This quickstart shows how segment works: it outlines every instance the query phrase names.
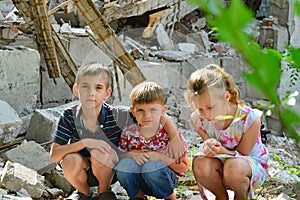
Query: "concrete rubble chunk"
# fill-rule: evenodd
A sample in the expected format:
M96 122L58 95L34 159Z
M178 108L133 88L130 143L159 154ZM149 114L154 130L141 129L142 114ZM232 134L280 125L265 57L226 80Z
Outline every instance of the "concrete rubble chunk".
M7 16L13 9L14 7L11 1L12 0L1 0L0 3L1 13L2 11L3 16Z
M30 121L29 127L27 132L26 134L26 138L31 139L32 139L38 143L42 143L51 141L51 139L55 131L57 122L57 117L53 115L54 114L49 111L52 109L36 109Z
M184 52L192 53L193 54L198 50L196 45L191 43L180 43L178 44L179 50L180 50Z
M162 24L159 24L157 27L156 31L156 35L158 42L160 45L161 49L166 50L173 50L174 48L173 42L169 37Z
M3 200L32 200L32 198L27 196L21 195L23 196L17 196L13 194L9 194L9 191L5 189L0 188L0 199ZM21 190L24 191L24 189Z
M1 27L0 30L1 30L1 34L0 35L1 35L0 39L9 40L13 40L17 39L18 35L18 29L16 28L5 27Z
M181 61L186 60L192 57L192 54L188 53L189 52L175 51L159 51L155 52L150 53L156 56L167 60L174 61Z
M57 126L58 120L64 109L72 105L76 104L76 101L68 104L67 104L53 108L43 109L36 109L30 121L30 122L26 136L27 139L31 139L38 143L43 143L51 141Z
M28 193L32 198L39 198L42 196L44 189L44 177L38 174L35 170L28 168L24 166L19 163L13 163L9 161L7 161L2 175L1 177L1 181L6 188L7 189L11 191L18 192L21 190L26 190Z
M56 164L51 159L49 153L42 146L37 143L33 141L28 141L30 142L25 142L20 145L19 146L4 153L4 157L5 159L15 163L19 163L25 166L34 170L38 173L42 175L46 172L50 171L55 168Z
M49 180L53 186L58 187L56 188L60 188L66 193L71 193L75 188L68 182L63 173L63 171L56 170L52 170L50 173L46 173L45 176L46 180Z
M22 126L22 121L15 110L10 106L7 102L0 100L0 145L13 141L14 141L18 134Z
M52 196L56 196L63 195L63 190L56 188L47 188L47 190L46 188L47 192L49 192Z
M39 51L28 48L11 47L11 50L1 50L0 53L1 68L0 73L0 99L5 101L13 107L20 116L23 116L32 112L36 106L37 99L38 95L39 85L39 78L40 56Z

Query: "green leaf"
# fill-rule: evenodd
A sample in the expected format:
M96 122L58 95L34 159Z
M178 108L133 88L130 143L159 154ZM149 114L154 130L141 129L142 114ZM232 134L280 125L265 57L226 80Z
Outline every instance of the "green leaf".
M280 161L281 159L281 157L275 153L274 154L273 156L275 160Z
M295 1L295 12L299 17L300 15L300 2L299 1Z
M249 60L249 64L251 65L253 69L250 73L246 73L245 76L246 80L263 94L273 103L271 104L279 105L279 102L277 92L277 88L280 80L281 74L281 70L280 66L281 55L277 52L271 49L267 49L263 52L256 52L251 50L252 57L250 58L253 60Z
M298 141L300 140L300 136L295 129L295 125L299 125L300 123L300 116L292 110L288 108L286 108L282 110L280 114L280 118L283 124L288 131L289 135L291 136Z
M293 48L289 49L290 50L291 58L293 61L295 66L299 69L300 69L300 48L296 49Z

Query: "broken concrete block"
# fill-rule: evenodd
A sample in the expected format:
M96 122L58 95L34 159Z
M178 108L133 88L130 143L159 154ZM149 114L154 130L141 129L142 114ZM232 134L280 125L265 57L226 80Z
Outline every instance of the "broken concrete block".
M17 113L7 102L0 100L0 145L13 141L14 141L17 136L18 135L22 125L22 121L19 117Z
M10 0L1 0L0 3L1 13L2 11L3 16L6 16L13 10L14 6L13 2Z
M67 23L66 23L62 24L62 25L60 29L60 33L67 34L71 34L72 33L71 29L71 25Z
M18 192L23 189L27 191L29 195L33 198L39 198L42 196L44 189L44 177L40 175L34 170L26 167L18 163L13 163L9 161L7 161L2 175L1 177L1 181L6 188L7 189L11 191Z
M17 39L18 35L18 29L16 28L6 27L2 27L1 29L0 27L1 33L1 39L8 40L13 40Z
M187 42L192 43L197 45L197 50L204 53L208 53L209 52L211 48L209 39L208 35L205 31L201 30L201 31L193 33L189 33L187 37Z
M0 99L5 101L11 105L21 117L32 112L36 106L40 82L39 78L40 60L40 55L38 51L32 49L26 48L17 47L13 47L9 50L0 50L1 69L0 72Z
M46 172L50 171L55 168L56 164L56 163L52 161L48 152L41 146L37 143L33 141L28 141L30 142L25 142L20 145L19 146L4 153L4 158L12 162L19 163L38 172L38 173L42 175Z
M51 194L51 196L55 196L64 195L64 193L62 189L54 188L47 188L47 190L46 188L47 192Z
M156 33L157 40L160 45L161 49L166 50L174 50L174 46L173 42L168 35L164 28L162 24L158 24L158 25L155 31Z
M63 172L61 171L56 170L52 170L51 173L46 173L45 175L46 179L50 181L55 187L60 188L66 193L71 193L75 189L67 180L64 176Z
M67 104L53 108L43 109L36 109L30 121L30 123L26 134L26 138L28 139L32 139L36 142L39 143L43 143L51 141L56 129L57 124L60 116L65 109L75 104L78 104L78 101L74 101Z
M58 118L60 114L60 112L56 113L53 111L56 109L52 109L50 108L48 109L36 109L30 121L30 124L27 131L26 136L27 139L32 139L38 143L42 143L51 141L57 126Z
M179 51L175 51L165 50L167 51L162 51L152 52L152 54L160 58L161 58L171 61L180 61L187 60L192 57L192 54L191 54L187 52Z
M191 53L194 54L197 50L198 52L198 49L196 45L191 43L179 43L178 46L180 51Z

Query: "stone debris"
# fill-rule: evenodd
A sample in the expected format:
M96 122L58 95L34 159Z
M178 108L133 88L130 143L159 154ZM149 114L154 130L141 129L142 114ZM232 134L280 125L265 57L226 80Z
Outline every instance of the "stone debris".
M264 99L246 86L241 74L248 68L238 57L237 52L228 45L217 40L207 24L202 12L189 5L186 1L168 0L136 0L132 1L124 0L106 1L60 0L39 1L34 5L32 0L0 0L0 134L1 166L0 175L1 179L0 199L61 199L74 190L64 177L60 166L50 160L49 149L59 116L63 109L73 103L75 99L70 90L73 85L77 68L86 61L100 60L111 66L117 65L124 76L119 77L116 69L115 73L118 87L118 99L113 96L114 104L126 104L130 87L126 86L126 78L132 86L145 79L154 80L168 87L167 94L168 113L180 128L187 140L190 147L190 158L202 142L191 128L188 119L191 112L181 97L189 73L199 67L211 63L222 65L235 79L241 90L241 97L255 103L255 99ZM249 34L253 35L261 47L268 47L282 51L289 40L295 47L299 46L299 19L290 12L288 2L262 0L258 1L243 1L257 13L257 18L244 30ZM288 166L299 166L299 151L294 141L284 136L278 118L271 116L266 118L266 128L272 130L272 134L267 135L267 146L270 152L270 168L268 181L278 186L273 189L281 191L279 195L275 195L276 199L292 199L291 190L300 196L294 186L294 182L300 182L299 176L288 171ZM190 186L177 189L178 199L200 199L193 177L190 176L180 182L191 182ZM119 199L128 199L125 190L117 183L112 186ZM257 199L275 199L266 194L263 187L257 192ZM287 83L283 81L279 90L283 94L288 90ZM283 76L289 77L291 73L284 64L284 70L289 72ZM274 155L281 157L281 161L274 159ZM133 75L127 74L127 70L132 70ZM231 200L233 195L229 190Z
M29 142L24 142L20 145L4 153L3 157L4 159L13 163L18 163L31 169L35 170L38 174L42 175L47 172L49 172L56 167L56 163L55 163L50 159L49 154L43 147L34 141L27 141ZM39 162L31 162L35 160Z
M29 138L39 143L44 143L50 141L51 141L52 138L58 122L58 118L63 110L61 109L55 109L48 108L50 109L36 109L34 112L29 125L26 135ZM42 133L44 134L39 134Z
M167 51L159 51L153 52L150 54L159 57L157 58L162 58L166 60L173 61L180 61L187 60L193 56L190 52L176 51L169 51L165 50Z
M14 141L17 136L18 135L21 128L22 122L22 121L17 113L7 102L0 100L0 106L1 110L0 115L0 145L10 142Z
M35 170L26 167L18 163L12 163L9 161L7 161L4 167L1 177L1 182L5 187L7 190L15 192L26 191L26 192L30 197L35 198L41 198L44 190L44 176L39 175Z

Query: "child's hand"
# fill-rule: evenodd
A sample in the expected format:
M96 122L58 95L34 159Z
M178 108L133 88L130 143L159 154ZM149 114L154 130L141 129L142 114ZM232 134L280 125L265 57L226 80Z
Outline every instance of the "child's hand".
M150 157L149 153L148 152L144 152L136 153L132 152L131 155L132 159L135 160L138 165L142 166L144 163L149 161Z
M81 141L86 148L91 149L98 149L100 152L105 153L110 153L108 154L112 153L112 149L110 145L106 142L102 140L93 139L89 138L86 138Z
M220 153L220 151L222 147L221 143L216 140L216 139L211 138L206 140L205 139L202 149L205 156L212 157Z
M169 144L169 153L175 160L176 164L180 164L181 163L183 158L185 157L186 153L184 147L184 146L178 135L176 136L171 140L170 139L168 146Z

